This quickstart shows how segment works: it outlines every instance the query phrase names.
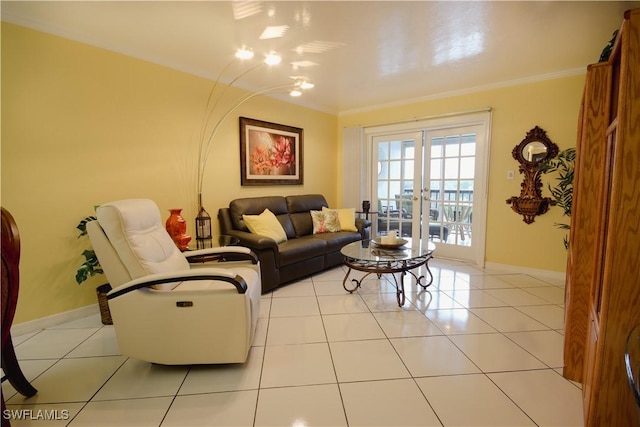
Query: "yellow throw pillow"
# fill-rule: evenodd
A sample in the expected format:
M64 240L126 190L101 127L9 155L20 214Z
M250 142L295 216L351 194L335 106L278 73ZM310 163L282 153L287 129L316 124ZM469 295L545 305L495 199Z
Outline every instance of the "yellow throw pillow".
M337 211L339 223L340 223L340 229L343 231L350 231L357 232L358 230L355 224L355 208L330 209L323 206L323 210L333 210Z
M265 236L273 239L278 243L283 242L287 240L287 236L285 231L275 215L268 209L266 209L259 215L243 215L243 219L251 233Z

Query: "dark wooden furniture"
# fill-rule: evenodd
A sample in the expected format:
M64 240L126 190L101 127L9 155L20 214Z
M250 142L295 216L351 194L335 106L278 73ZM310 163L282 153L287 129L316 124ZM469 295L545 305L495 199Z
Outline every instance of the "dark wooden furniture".
M582 382L586 426L639 426L637 406L627 378L625 366L625 342L632 329L640 320L640 204L640 8L626 12L609 60L588 67L578 130L577 152L566 284L566 320L564 366L563 374L567 378Z
M16 309L19 287L20 240L18 229L13 217L6 209L1 208L1 250L2 268L1 272L2 318L1 332L2 354L1 365L5 375L2 380L7 379L18 392L28 397L35 395L37 391L25 377L22 372L16 357L11 337L10 330ZM2 400L2 410L6 409L3 395ZM3 425L7 421L3 417Z

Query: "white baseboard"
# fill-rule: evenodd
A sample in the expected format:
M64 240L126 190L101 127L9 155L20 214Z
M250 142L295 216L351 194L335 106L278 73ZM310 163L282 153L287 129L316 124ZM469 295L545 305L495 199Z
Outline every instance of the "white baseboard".
M68 322L90 316L100 312L99 309L98 304L93 304L87 306L41 318L17 324L12 325L11 329L11 333L13 337L32 333Z
M512 274L516 273L525 274L548 280L558 284L564 284L566 273L562 272L530 268L490 262L486 262L484 268L489 271L498 274L502 273L507 274Z
M490 262L485 262L484 265L478 265L472 261L456 259L444 257L438 257L439 260L445 260L470 265L486 271L487 274L526 274L547 280L556 284L560 284L564 285L566 274L565 272L529 268L520 266Z

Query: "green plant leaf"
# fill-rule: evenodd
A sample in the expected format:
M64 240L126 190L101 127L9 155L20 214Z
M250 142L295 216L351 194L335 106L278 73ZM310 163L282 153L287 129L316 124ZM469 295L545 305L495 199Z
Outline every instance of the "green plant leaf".
M79 284L80 284L87 280L88 276L88 270L84 264L77 269L77 270L75 278L78 285Z
M88 216L80 221L80 223L75 227L80 231L80 235L77 237L81 237L87 235L87 233L86 226L88 222L97 220L98 219L94 216Z
M85 260L77 269L75 277L76 282L80 284L87 280L88 278L98 274L103 274L104 272L99 263L99 261L93 249L86 249L81 253ZM76 227L80 232L78 238L87 235L86 227L88 222L97 220L96 216L88 216L83 219L80 222Z
M540 169L542 173L557 173L555 185L548 184L548 188L554 201L555 201L557 206L563 209L563 215L570 217L572 207L574 172L575 168L576 148L572 148L566 149L559 153L557 157L542 164ZM570 230L570 224L562 224L556 223L555 226L561 229ZM565 236L563 241L566 250L569 245L568 237Z

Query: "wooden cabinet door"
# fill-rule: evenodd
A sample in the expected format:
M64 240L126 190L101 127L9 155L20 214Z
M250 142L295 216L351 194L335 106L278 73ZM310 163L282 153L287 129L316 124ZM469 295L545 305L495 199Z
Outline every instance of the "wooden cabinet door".
M592 65L588 68L583 101L575 171L573 204L570 233L569 257L571 264L568 271L566 309L564 365L564 376L569 379L582 382L583 378L585 347L589 329L589 309L592 298L592 289L596 267L598 245L597 241L601 227L601 208L604 198L603 194L607 154L604 142L609 121L609 105L611 82L611 67L605 63Z
M611 71L609 99L606 104L609 110L609 119L605 136L598 145L604 146L604 161L596 205L597 211L594 217L597 226L594 243L593 274L589 298L589 331L585 344L585 356L583 389L585 408L585 423L589 426L640 426L639 411L627 378L624 359L625 345L628 334L640 321L640 8L626 13L612 56L608 63Z

